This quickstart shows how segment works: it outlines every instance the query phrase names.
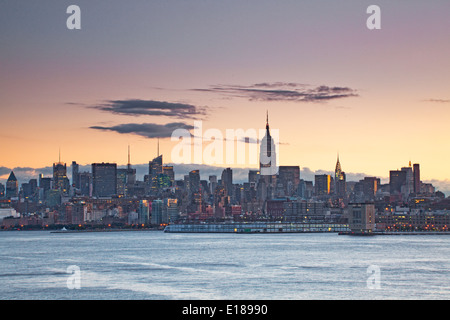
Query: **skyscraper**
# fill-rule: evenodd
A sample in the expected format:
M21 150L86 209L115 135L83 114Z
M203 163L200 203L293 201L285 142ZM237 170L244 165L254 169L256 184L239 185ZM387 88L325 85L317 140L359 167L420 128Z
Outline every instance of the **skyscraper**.
M110 197L117 194L117 164L113 163L93 163L92 166L93 192L93 196L100 197Z
M320 196L329 195L331 191L331 175L324 174L322 175L315 175L315 192L316 196Z
M402 184L403 186L406 182L406 171L392 170L390 172L389 187L390 185L390 193L391 195L396 194L400 194L402 190Z
M277 183L281 188L282 193L286 196L292 196L297 193L297 189L300 182L300 166L279 166L278 179Z
M126 169L117 169L117 179L116 183L117 185L116 187L117 195L122 196L126 196L127 194L127 174L128 170Z
M149 201L147 200L140 200L139 205L138 216L138 220L139 224L142 224L147 225L149 222L149 217L150 219L149 212Z
M193 193L198 193L200 190L200 175L199 170L193 170L189 172L189 192L192 196Z
M157 225L161 225L159 224L163 223L163 201L158 199L159 200L154 200L152 201L151 210L151 224Z
M249 170L248 177L248 182L256 184L259 180L260 172L257 170Z
M18 191L19 193L18 186L18 181L13 171L11 171L10 175L7 180L6 185L6 192L5 194L6 198L10 199L11 198L18 197Z
M344 171L343 173L341 166L339 158L339 153L338 155L335 170L334 185L335 183L334 189L335 195L339 198L345 198L346 194L346 176Z
M364 177L364 179L360 181L360 185L361 183L363 193L367 200L373 200L375 197L380 185L380 179L376 177Z
M221 181L223 186L225 187L226 195L231 197L233 194L232 189L233 191L233 185L232 172L231 168L227 168L222 171Z
M419 194L420 192L420 165L418 164L414 164L413 167L413 173L414 179L413 177L414 183L414 192L415 194Z
M76 187L74 188L79 189L80 187L79 170L79 165L75 162L77 161L72 161L72 184Z
M408 167L403 167L400 169L406 173L406 175L405 182L402 190L401 190L405 197L406 199L410 194L414 193L414 182L413 169L411 165L411 160Z
M81 172L80 174L79 172L80 187L80 191L81 195L86 196L92 196L92 174L89 172Z
M52 178L42 176L44 175L42 174L39 175L39 180L40 198L41 200L45 200L47 197L47 195L52 186Z
M170 185L173 186L175 181L175 177L174 168L173 166L163 166L162 169L162 173L168 177L170 181Z
M209 192L210 194L214 194L215 191L217 186L217 176L215 175L210 175L209 178Z
M68 193L70 187L70 183L67 177L67 169L66 164L60 161L58 162L53 164L53 189L56 189L64 193Z
M199 170L194 170L190 172L189 173L189 206L188 210L191 212L199 211L201 210L202 198L202 193L200 179L200 175Z
M276 149L274 141L270 133L269 123L268 116L267 112L266 125L266 131L265 135L261 141L260 148L260 175L269 177L274 175L277 173L276 154Z
M163 156L159 155L151 161L149 163L149 181L152 192L155 193L158 191L158 176L163 173Z
M261 141L260 146L260 177L258 187L259 198L265 200L273 198L276 184L276 175L278 170L276 160L276 150L275 143L270 133L269 123L268 118L268 114L267 112L266 123L266 130L265 135Z
M178 200L176 199L165 199L164 207L166 208L167 212L167 221L170 223L176 222L179 218L178 204Z

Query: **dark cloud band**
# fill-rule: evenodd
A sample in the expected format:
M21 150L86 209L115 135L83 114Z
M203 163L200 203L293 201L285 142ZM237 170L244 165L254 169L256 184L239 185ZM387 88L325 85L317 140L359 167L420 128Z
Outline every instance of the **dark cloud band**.
M134 123L122 124L114 126L92 126L89 128L93 129L107 131L113 131L122 134L133 134L141 136L148 138L166 138L171 137L174 130L179 129L184 129L189 130L194 129L194 126L179 122L172 122L174 123L163 124L165 125L150 123L136 124Z
M207 114L207 107L200 107L189 104L150 100L129 99L127 100L108 100L98 105L92 106L90 108L121 115L140 116L144 115L153 116L163 116L183 119L187 118L196 119L203 117Z
M273 83L261 83L248 86L234 85L224 85L214 86L204 89L191 89L195 91L217 93L231 97L245 98L254 101L285 101L308 102L323 102L338 99L358 96L358 94L355 90L348 87L339 87L321 86L313 87L309 85L292 83L277 82Z

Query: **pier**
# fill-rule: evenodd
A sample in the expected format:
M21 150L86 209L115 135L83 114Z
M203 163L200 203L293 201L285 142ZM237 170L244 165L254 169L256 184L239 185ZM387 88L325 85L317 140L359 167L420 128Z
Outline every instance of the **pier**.
M172 233L310 233L329 232L333 233L349 231L348 225L344 224L310 223L276 223L272 222L268 223L263 222L255 223L230 223L198 224L176 224L168 225L163 232Z

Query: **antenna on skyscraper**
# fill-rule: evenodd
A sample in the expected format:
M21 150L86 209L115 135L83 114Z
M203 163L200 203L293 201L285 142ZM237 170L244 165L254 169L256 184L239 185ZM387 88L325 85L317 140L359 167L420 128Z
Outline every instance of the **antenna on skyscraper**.
M131 164L130 159L130 145L128 145L128 166L132 165Z
M157 144L157 156L158 158L160 154L160 150L159 147L160 149L159 139L158 137Z

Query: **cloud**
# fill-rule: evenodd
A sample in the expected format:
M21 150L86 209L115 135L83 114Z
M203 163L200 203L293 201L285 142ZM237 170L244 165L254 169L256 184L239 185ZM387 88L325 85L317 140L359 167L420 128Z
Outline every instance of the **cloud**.
M193 119L198 119L207 115L207 107L200 107L189 104L150 100L130 99L126 100L107 100L100 104L88 107L90 108L121 115L140 116L144 115L153 116L163 116L184 119L188 118Z
M89 128L93 129L107 131L113 131L122 134L133 134L145 137L146 138L164 138L171 137L174 130L178 129L182 129L191 130L195 127L181 122L174 122L172 123L164 124L164 125L149 123L138 124L134 123L122 124L114 126L92 126Z
M9 175L11 171L11 169L3 166L0 166L0 176L7 175L7 174Z
M450 179L436 180L438 179L433 179L429 180L425 180L422 182L427 183L431 183L436 189L436 191L440 191L444 193L446 196L450 196Z
M428 102L443 103L450 103L450 99L435 99L431 98L433 99L427 99L422 101Z
M348 87L342 87L336 86L332 87L323 85L314 87L314 86L303 84L279 82L273 83L259 83L248 86L236 85L219 85L204 89L192 89L193 91L218 93L225 96L232 97L245 98L251 101L283 101L306 102L324 102L332 100L359 96L355 90Z

